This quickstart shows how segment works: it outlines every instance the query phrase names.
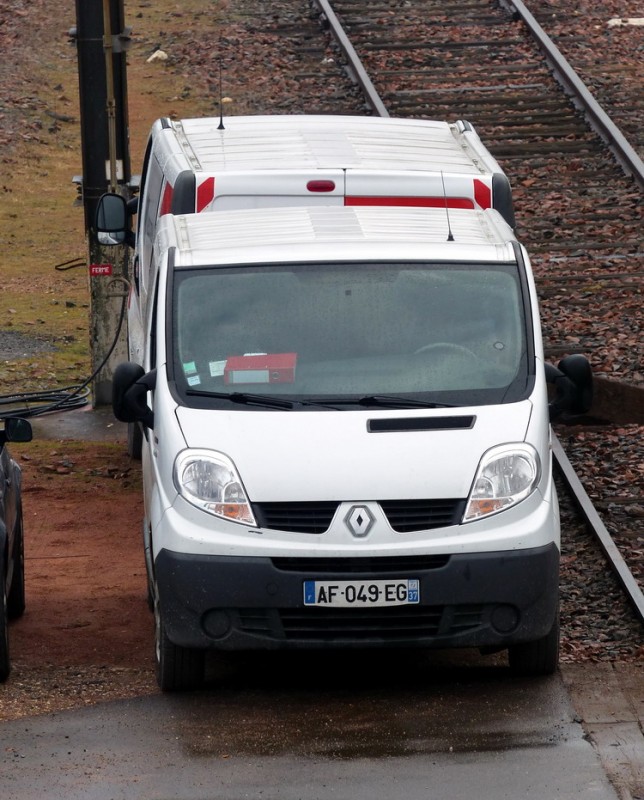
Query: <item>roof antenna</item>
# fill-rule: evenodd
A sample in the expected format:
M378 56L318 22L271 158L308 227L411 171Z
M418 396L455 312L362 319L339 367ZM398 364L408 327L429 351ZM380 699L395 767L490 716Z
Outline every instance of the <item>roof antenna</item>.
M223 103L222 80L222 60L223 59L219 58L219 99L220 119L219 124L217 130L225 130L223 119Z
M441 176L443 192L445 208L447 221L448 233L447 241L450 242L454 241L454 237L452 233L450 222L448 201L445 187L444 174L441 169Z

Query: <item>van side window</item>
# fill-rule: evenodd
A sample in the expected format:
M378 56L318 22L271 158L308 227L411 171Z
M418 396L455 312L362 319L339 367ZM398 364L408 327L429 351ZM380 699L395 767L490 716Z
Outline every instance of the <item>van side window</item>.
M147 198L147 185L149 168L153 143L152 137L149 137L143 163L139 194L139 201L137 227L137 243L141 244L143 235L143 204Z
M146 326L149 336L149 351L148 349L149 360L148 369L153 369L156 367L157 349L156 326L157 318L157 303L159 287L158 274L155 283L152 303L148 304L149 313L146 322Z
M152 250L154 244L163 177L161 169L156 157L152 154L150 159L146 185L142 196L143 205L141 212L139 246L139 262L141 288L144 292L148 289Z

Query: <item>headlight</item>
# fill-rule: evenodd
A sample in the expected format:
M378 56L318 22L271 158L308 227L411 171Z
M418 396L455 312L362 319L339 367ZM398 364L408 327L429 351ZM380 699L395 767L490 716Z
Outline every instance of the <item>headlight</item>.
M179 454L175 462L174 473L175 484L182 497L198 508L219 517L248 525L256 525L249 501L238 473L232 461L226 456L220 453L204 450L186 450Z
M532 493L538 484L541 469L538 454L532 446L525 444L510 444L492 448L485 454L480 462L462 522L468 522L506 509L522 501Z

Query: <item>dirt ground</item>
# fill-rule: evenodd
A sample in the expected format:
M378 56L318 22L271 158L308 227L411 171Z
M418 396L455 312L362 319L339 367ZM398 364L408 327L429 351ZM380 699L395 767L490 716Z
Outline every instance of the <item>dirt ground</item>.
M141 535L142 508L139 463L129 460L123 443L113 432L114 441L86 441L39 439L11 450L23 469L23 507L25 534L26 610L24 617L9 624L12 670L8 683L0 686L0 720L156 691L153 670L153 625L146 601L146 587ZM95 412L72 412L83 422ZM46 423L35 421L40 436Z

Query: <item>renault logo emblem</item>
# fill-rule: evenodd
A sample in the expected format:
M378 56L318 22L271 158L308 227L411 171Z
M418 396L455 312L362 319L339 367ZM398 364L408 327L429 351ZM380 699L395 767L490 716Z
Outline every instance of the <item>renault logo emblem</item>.
M348 528L354 537L363 537L367 535L375 522L375 518L367 507L363 505L351 507L344 520Z

